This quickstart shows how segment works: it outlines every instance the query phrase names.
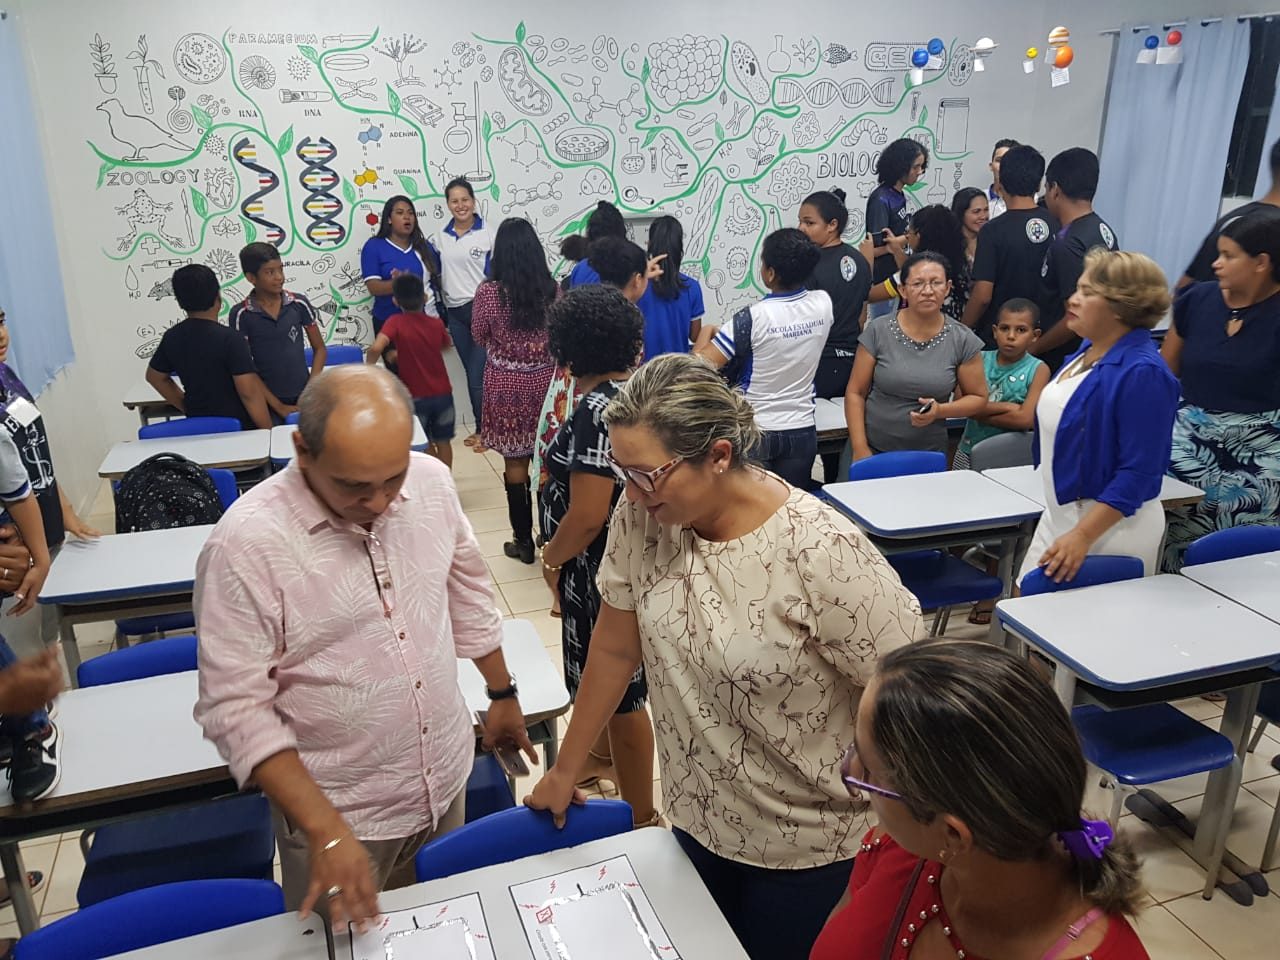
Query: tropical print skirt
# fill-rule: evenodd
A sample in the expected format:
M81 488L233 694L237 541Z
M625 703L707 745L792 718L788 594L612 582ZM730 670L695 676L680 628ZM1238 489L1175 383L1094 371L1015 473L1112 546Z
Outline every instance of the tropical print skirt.
M1198 504L1170 512L1162 569L1166 572L1180 571L1187 546L1202 535L1230 527L1259 524L1280 525L1280 409L1249 414L1212 411L1186 404L1179 410L1173 429L1170 475L1203 489L1206 498Z

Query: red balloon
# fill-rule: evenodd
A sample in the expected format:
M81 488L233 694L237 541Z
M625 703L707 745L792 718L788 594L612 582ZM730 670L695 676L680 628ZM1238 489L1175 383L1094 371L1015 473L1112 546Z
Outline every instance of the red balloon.
M1168 33L1167 38L1168 45L1172 46L1176 46L1180 44L1182 40L1182 33L1178 30L1173 30Z
M1055 67L1059 69L1065 69L1073 62L1074 56L1072 48L1068 45L1063 45L1057 49L1055 56Z

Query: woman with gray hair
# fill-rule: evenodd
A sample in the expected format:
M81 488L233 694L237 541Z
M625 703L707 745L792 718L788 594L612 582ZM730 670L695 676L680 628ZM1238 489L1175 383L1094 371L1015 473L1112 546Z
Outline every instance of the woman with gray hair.
M804 956L848 880L864 807L848 795L839 777L839 761L849 740L858 700L881 654L911 641L921 625L918 604L854 524L830 506L749 463L745 453L757 447L760 434L747 399L727 386L710 364L694 356L671 354L647 362L623 385L604 413L612 447L608 459L627 493L614 512L598 580L602 602L575 708L557 762L524 801L562 821L568 806L586 799L574 787L596 737L622 697L636 666L645 665L660 761L665 807L678 839L751 958Z
M1095 960L1147 960L1148 955L1125 917L1135 915L1142 899L1136 857L1106 823L1081 813L1087 770L1071 720L1048 684L1030 664L998 647L976 642L925 643L891 652L881 662L858 707L856 728L842 764L842 779L851 794L868 795L880 825L865 836L849 888L814 945L809 960L884 957L984 957L1005 960L1062 960L1086 956Z

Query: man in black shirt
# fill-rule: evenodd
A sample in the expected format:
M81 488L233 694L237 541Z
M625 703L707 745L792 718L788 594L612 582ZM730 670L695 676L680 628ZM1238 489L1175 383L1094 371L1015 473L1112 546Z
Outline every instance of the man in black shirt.
M146 372L146 379L168 402L189 416L222 416L237 418L246 429L269 429L272 425L265 397L265 387L255 370L246 338L218 321L222 301L217 276L206 265L194 264L179 268L173 275L174 295L187 317L164 334ZM171 376L175 372L181 380L182 387L177 386Z
M1272 145L1269 154L1269 165L1272 182L1269 192L1260 200L1247 203L1229 212L1217 220L1201 245L1194 258L1177 284L1178 290L1193 283L1215 280L1215 275L1212 266L1218 255L1217 240L1223 228L1235 220L1257 210L1280 207L1280 139Z
M1007 203L1006 213L991 221L979 232L972 277L973 283L962 321L982 338L987 349L995 349L994 328L1001 306L1014 297L1030 299L1044 310L1040 273L1048 245L1057 227L1048 214L1037 206L1035 198L1044 174L1044 158L1034 147L1019 145L1008 150L1001 159L999 178Z
M1096 154L1084 148L1072 148L1057 154L1049 164L1045 174L1046 189L1045 204L1048 211L1062 226L1050 242L1041 271L1044 288L1039 339L1031 345L1030 352L1042 359L1055 373L1066 358L1079 348L1081 341L1061 320L1065 315L1067 301L1074 293L1083 269L1085 255L1093 248L1118 249L1118 241L1114 231L1092 208L1099 176L1099 163Z

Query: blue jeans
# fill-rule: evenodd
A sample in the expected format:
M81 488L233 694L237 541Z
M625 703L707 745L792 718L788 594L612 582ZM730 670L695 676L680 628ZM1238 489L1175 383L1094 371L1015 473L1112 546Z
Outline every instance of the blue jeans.
M0 715L0 737L5 737L16 742L25 739L29 734L37 732L45 728L49 722L48 713L42 709L26 715ZM5 639L0 635L0 671L7 669L18 662L18 658ZM40 613L36 611L29 615L38 617Z
M754 457L764 468L773 472L792 485L806 491L812 486L811 476L817 451L816 427L811 427L780 431L764 431L759 445L754 452Z
M852 859L811 868L794 870L768 869L729 860L711 852L682 830L674 828L673 833L751 960L776 960L807 957L829 914L847 887L853 864Z
M488 352L473 340L471 331L472 305L470 301L460 306L447 308L448 318L448 329L463 365L465 372L469 397L472 408L476 434L481 431L483 381Z
M419 398L413 400L415 414L422 425L424 431L431 443L451 441L455 435L455 414L452 394Z

